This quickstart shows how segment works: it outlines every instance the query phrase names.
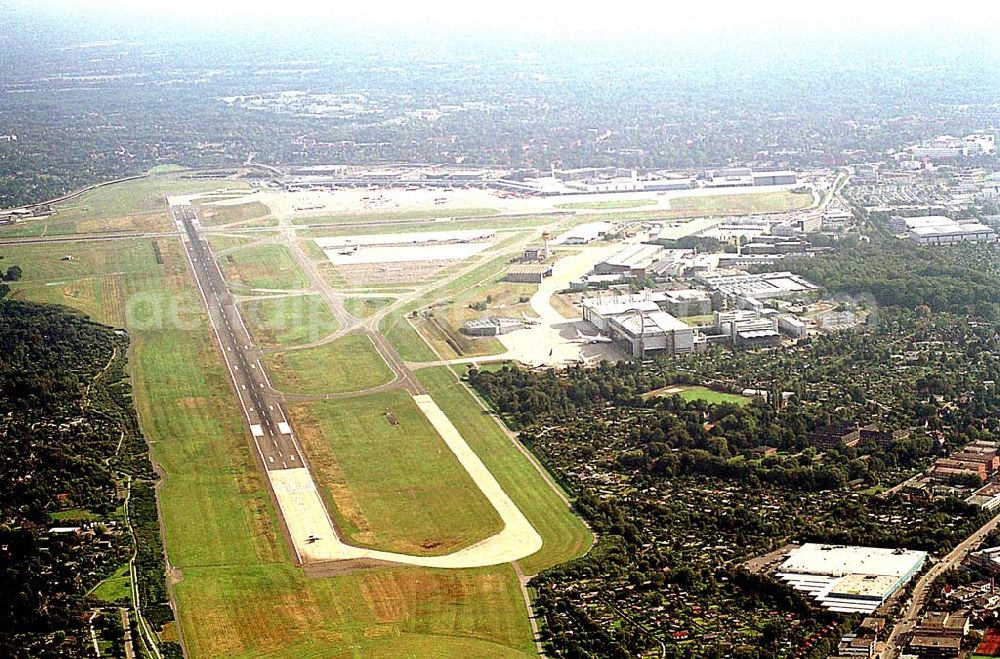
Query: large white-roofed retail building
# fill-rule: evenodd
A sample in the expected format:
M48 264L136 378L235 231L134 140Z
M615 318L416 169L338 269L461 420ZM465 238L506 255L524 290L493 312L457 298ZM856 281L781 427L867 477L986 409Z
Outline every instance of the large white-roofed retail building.
M806 593L825 609L843 613L872 613L887 599L900 589L922 569L927 556L926 552L907 550L807 543L791 551L786 559L777 569L776 576L797 590Z

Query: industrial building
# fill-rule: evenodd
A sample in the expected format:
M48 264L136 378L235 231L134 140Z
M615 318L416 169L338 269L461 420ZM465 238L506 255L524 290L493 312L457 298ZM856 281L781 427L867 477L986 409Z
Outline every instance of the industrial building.
M519 319L500 317L489 317L481 319L471 320L465 323L463 327L463 332L471 336L498 336L524 327L524 321Z
M791 551L786 559L777 569L776 576L793 588L808 595L824 608L838 613L872 613L887 599L913 578L923 566L927 556L926 552L896 549L843 546L808 543Z
M624 274L630 277L640 279L645 277L653 265L663 257L664 248L658 245L642 244L631 244L604 260L596 264L594 268L594 273L599 275L614 274Z
M787 336L794 339L801 338L807 334L807 327L805 323L795 316L790 314L780 314L775 316L778 330Z
M799 181L796 173L792 171L767 171L755 172L749 167L734 167L721 169L707 172L708 180L703 187L714 188L761 186L794 185Z
M730 311L716 311L714 315L714 337L723 337L733 345L743 347L757 347L772 346L778 344L781 338L774 319L765 317L758 311L752 310L732 310Z
M756 172L752 174L752 185L757 186L794 185L797 183L797 174L792 171L765 171L763 172Z
M651 295L642 293L602 298L585 298L582 303L584 319L613 340L626 342L633 357L644 358L652 354L663 354L672 355L689 353L695 350L696 339L694 329L661 309L658 303Z
M553 268L551 264L533 263L512 264L506 275L505 280L511 282L541 284L544 278L552 275Z
M547 260L550 254L547 241L542 246L534 246L526 248L523 252L520 260L528 262L538 262Z
M603 238L608 234L614 231L615 228L613 224L606 222L592 222L580 225L564 233L558 238L557 243L567 245L582 245L590 243Z
M664 191L692 189L698 186L696 182L693 178L659 178L655 179L645 179L640 181L643 191Z
M809 293L819 290L816 286L802 278L790 272L775 272L760 274L723 274L705 273L698 276L698 280L710 288L732 298L741 297L751 297L759 299L766 299L804 293Z
M663 291L664 299L660 307L672 315L679 317L704 316L712 313L712 299L706 292L695 289Z
M920 217L905 218L904 222L907 232L907 237L914 243L925 245L946 245L964 242L994 242L998 239L992 228L980 223L961 223L944 216L924 216Z

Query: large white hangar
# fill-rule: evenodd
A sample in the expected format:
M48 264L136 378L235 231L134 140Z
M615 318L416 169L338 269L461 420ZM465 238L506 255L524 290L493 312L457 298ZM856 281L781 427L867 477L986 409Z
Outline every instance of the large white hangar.
M887 599L900 589L922 569L927 556L926 552L900 549L863 547L807 543L790 552L776 572L776 576L795 589L808 595L825 609L842 613L872 613Z

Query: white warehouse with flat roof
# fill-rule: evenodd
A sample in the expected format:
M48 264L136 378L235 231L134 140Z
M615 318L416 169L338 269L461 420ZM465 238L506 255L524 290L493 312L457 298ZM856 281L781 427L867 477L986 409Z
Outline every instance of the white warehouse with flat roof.
M904 219L908 237L912 242L925 245L944 245L962 242L973 242L996 241L997 237L993 229L983 224L975 222L967 223L961 223L944 216L923 216Z
M825 609L843 613L872 613L887 599L913 578L923 566L927 556L926 552L900 549L863 547L807 543L791 551L775 575L796 590L806 593Z

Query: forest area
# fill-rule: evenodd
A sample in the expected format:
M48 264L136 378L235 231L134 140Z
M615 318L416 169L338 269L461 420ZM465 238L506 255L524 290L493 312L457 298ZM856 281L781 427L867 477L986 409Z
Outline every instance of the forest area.
M152 502L152 484L156 479L132 403L131 390L126 370L127 335L62 307L4 300L0 304L0 507L0 592L4 592L0 611L0 655L18 657L59 657L92 656L93 648L87 625L91 610L100 605L89 592L128 561L138 547L137 574L144 613L159 626L173 619L167 600L163 553L155 505L133 506L130 516L124 515L124 499L131 487L136 495L146 490ZM116 613L99 619L108 656L124 656L124 634ZM179 646L162 644L164 656L179 656ZM153 533L133 533L132 528L153 529ZM130 595L113 604L129 606Z

